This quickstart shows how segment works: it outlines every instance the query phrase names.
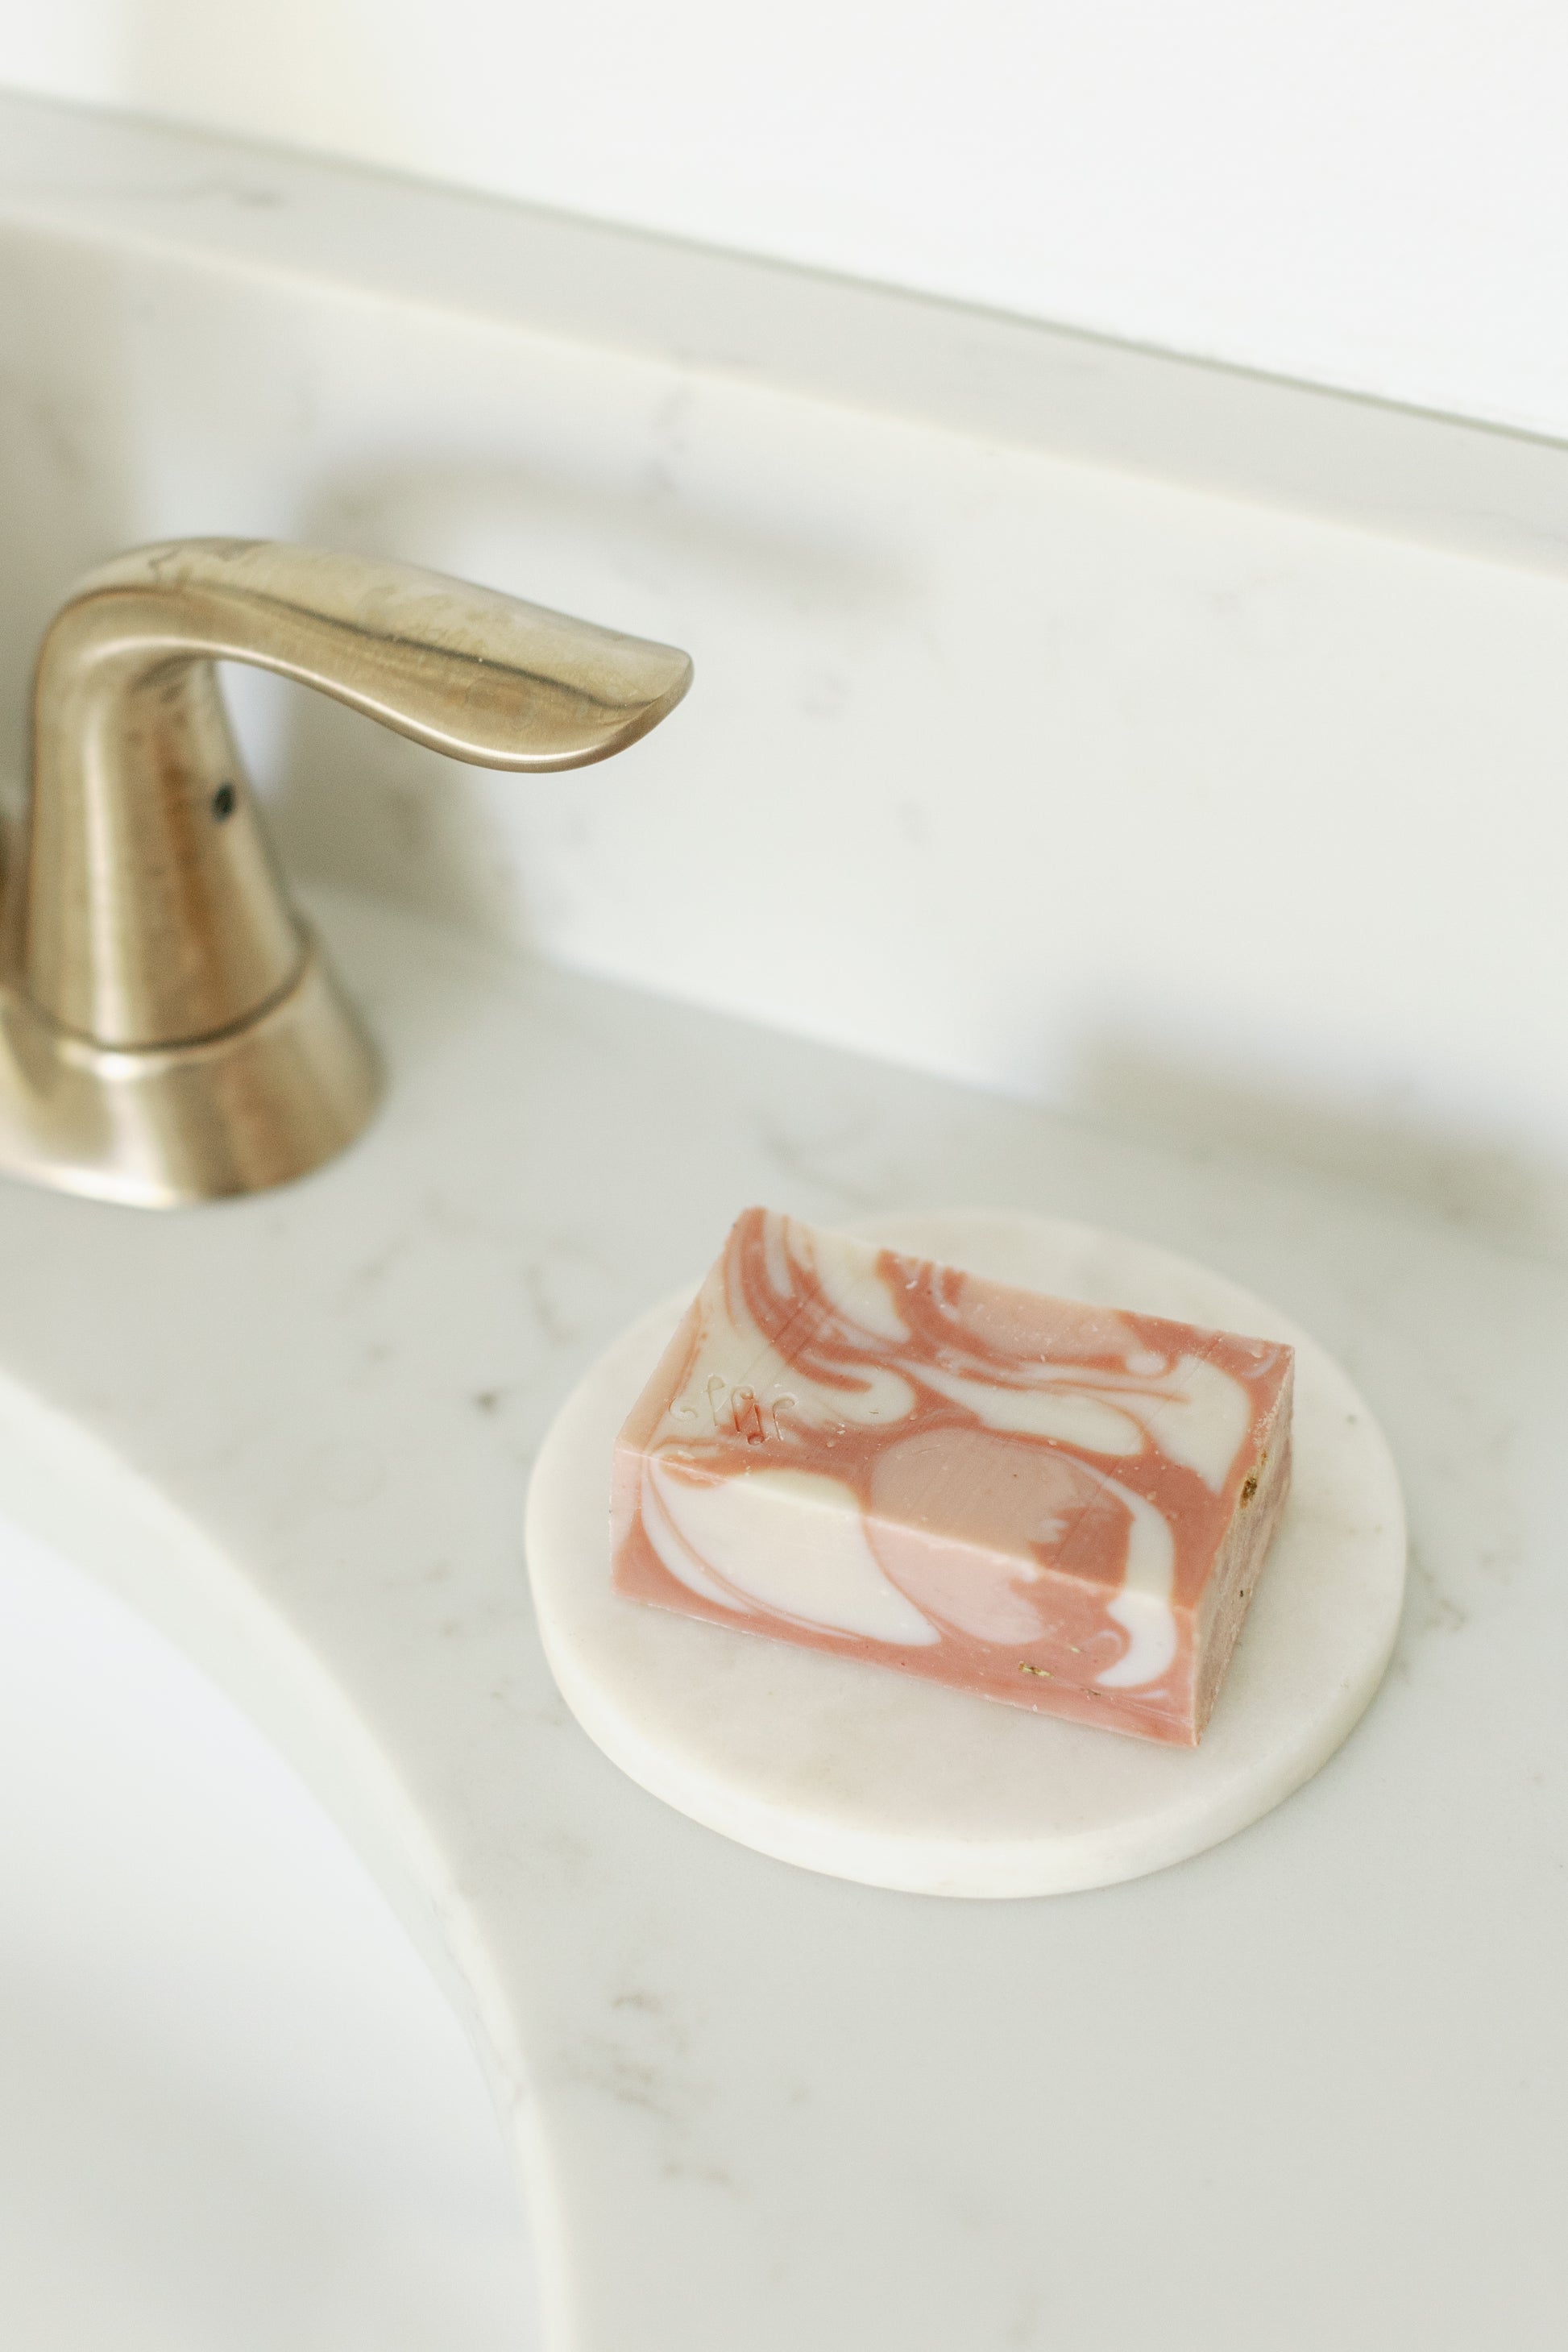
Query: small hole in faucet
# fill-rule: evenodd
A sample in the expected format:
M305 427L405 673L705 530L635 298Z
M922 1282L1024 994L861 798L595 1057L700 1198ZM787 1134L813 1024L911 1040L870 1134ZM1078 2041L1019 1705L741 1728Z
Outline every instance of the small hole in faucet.
M237 803L237 794L234 783L225 781L215 793L211 803L212 814L216 822L224 822L233 814Z

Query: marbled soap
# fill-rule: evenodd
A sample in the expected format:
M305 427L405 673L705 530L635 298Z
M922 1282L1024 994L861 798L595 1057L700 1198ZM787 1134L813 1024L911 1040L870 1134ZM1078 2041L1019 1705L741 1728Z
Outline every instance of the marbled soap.
M615 1584L632 1599L936 1680L994 1699L1173 1743L1195 1745L1207 1721L1282 1508L1289 1484L1292 1352L1285 1346L1022 1291L753 1209L744 1212L621 1432L613 1462L612 1550Z

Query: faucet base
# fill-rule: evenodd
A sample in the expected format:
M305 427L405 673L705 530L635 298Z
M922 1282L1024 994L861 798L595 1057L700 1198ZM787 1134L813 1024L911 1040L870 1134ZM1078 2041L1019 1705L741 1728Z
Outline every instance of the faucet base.
M380 1097L381 1076L375 1050L309 934L301 969L288 991L247 1023L207 1039L175 1046L132 1050L108 1048L59 1029L16 990L0 992L0 1172L121 1205L163 1208L263 1191L306 1174L345 1147L363 1129Z

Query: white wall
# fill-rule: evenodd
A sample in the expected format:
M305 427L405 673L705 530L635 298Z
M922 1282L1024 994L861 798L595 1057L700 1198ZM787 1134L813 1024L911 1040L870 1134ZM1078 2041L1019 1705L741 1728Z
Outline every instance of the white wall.
M1531 0L1146 0L798 1L768 10L705 0L5 0L0 11L0 83L300 144L508 194L1544 432L1568 435L1568 12Z

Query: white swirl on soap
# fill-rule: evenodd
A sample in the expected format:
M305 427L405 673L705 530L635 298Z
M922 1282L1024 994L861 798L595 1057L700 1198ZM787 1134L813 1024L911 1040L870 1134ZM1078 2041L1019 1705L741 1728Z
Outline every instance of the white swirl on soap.
M754 1602L778 1617L898 1645L928 1644L939 1640L937 1629L887 1580L869 1547L856 1493L837 1480L794 1470L749 1470L719 1479L688 1477L656 1459L646 1465L643 1490L644 1523L647 1527L648 1500L679 1543L678 1565L661 1549L659 1556L689 1588L741 1610Z
M1121 1658L1095 1677L1100 1685L1109 1688L1132 1688L1158 1682L1172 1664L1177 1648L1177 1632L1172 1603L1175 1559L1173 1535L1167 1520L1149 1501L1106 1476L1102 1485L1129 1510L1131 1524L1121 1590L1108 1606L1107 1614L1127 1633L1130 1645Z

